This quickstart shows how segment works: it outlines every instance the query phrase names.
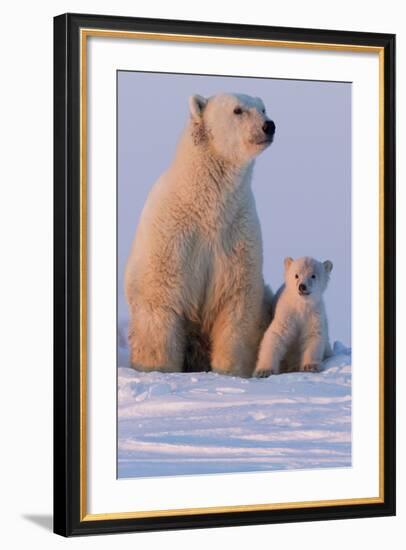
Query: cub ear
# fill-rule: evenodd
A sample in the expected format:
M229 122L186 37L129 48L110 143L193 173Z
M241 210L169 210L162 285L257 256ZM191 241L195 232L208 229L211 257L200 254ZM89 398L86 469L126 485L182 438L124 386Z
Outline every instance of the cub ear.
M194 95L189 98L189 105L190 113L193 118L200 118L202 115L203 111L207 104L208 100L202 96L198 95Z
M323 265L326 272L329 273L332 271L333 267L333 263L329 260L323 262Z
M292 257L286 257L284 260L284 264L285 270L289 269L289 268L293 261L294 261Z

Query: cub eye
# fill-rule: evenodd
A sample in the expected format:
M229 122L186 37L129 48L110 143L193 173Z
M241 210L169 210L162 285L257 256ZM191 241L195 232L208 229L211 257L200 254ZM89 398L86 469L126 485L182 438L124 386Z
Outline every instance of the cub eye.
M317 278L316 277L316 275L314 274L310 277L313 279Z
M296 275L295 273L295 278L298 279L299 278L297 273Z
M242 114L242 109L239 107L235 107L233 112L235 113L233 114L240 115Z
M265 108L263 108L262 111L262 113L266 114L265 113Z

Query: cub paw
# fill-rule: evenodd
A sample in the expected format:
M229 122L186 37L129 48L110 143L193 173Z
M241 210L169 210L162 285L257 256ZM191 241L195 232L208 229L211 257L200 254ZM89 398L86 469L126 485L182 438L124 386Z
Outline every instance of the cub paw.
M254 377L257 378L267 378L273 374L272 369L260 368L254 372Z
M306 363L308 364L303 365L300 370L303 372L320 372L320 364L318 363Z
M269 369L262 368L258 369L254 372L254 377L259 378L265 378L269 377L272 373L273 372Z

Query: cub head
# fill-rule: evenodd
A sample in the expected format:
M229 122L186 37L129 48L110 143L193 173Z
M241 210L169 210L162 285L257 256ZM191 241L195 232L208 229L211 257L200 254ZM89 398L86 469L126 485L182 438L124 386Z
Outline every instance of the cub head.
M210 146L219 157L237 165L243 165L254 158L272 143L275 132L275 123L267 116L264 104L261 99L241 94L221 94L207 98L197 95L192 96L189 100L192 128L192 134L194 142L197 146L205 145Z
M327 286L333 265L330 260L320 262L310 257L303 257L295 260L290 257L284 259L285 273L285 287L289 292L294 294L303 299L310 300L312 299L317 300L321 297Z

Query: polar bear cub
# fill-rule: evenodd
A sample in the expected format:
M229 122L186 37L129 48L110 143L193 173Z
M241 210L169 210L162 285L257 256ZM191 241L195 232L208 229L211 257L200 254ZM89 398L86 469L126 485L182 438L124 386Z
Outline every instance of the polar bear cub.
M294 260L289 257L284 260L285 272L285 284L280 288L275 296L272 306L272 321L265 334L260 346L259 354L254 376L261 377L292 371L304 371L317 372L323 360L332 354L328 336L328 323L323 298L323 294L327 286L333 265L331 261L327 260L322 263L310 257L304 257Z

